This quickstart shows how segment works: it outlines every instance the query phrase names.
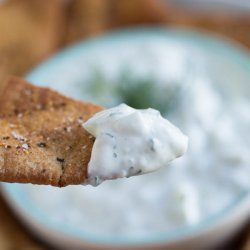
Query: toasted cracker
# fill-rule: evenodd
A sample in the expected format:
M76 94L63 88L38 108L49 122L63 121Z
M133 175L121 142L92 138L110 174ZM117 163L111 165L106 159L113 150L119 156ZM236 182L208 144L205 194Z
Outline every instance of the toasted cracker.
M82 126L83 122L102 109L100 106L73 100L47 88L36 87L17 77L10 77L4 84L0 93L0 181L5 182L31 183L36 184L43 184L62 187L67 185L83 183L87 176L87 167L90 157L94 139Z

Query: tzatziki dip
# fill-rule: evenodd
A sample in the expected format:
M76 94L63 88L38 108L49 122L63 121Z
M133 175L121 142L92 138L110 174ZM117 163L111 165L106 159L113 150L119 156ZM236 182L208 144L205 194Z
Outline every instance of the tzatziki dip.
M248 102L239 102L227 107L227 113L220 96L210 84L200 79L203 84L193 84L193 88L189 90L179 107L171 113L167 115L170 121L179 126L189 137L189 147L184 156L173 161L168 167L164 167L152 173L129 178L125 178L107 181L96 187L89 186L67 187L61 191L47 186L39 189L35 186L27 186L27 191L37 205L52 216L54 221L67 223L68 227L80 228L95 235L115 235L123 237L146 237L164 230L170 231L188 225L193 225L223 209L245 191L250 188L250 174L248 146L250 142L249 131L250 114ZM110 157L103 155L103 159L94 167L90 166L89 173L95 176L99 166L109 167L105 162L110 160L111 170L107 168L99 178L106 178L105 173L112 176L114 164L118 162L118 169L120 171L119 158L113 158L113 153L120 153L120 148L118 152L110 151ZM100 137L99 122L103 122L101 116L85 124L96 137ZM106 132L112 132L112 136L106 136L109 151L114 138L119 131L114 134L115 123L112 119L111 127L113 131L106 131L108 125L102 125ZM131 124L122 127L131 129L125 133L131 134L134 128L136 118L132 118ZM181 152L175 148L174 155L178 156L185 148L180 145ZM179 135L183 141L187 140L174 129L173 136ZM133 109L124 106L124 111L134 113ZM120 175L128 175L128 165L124 164L125 173ZM145 165L145 171L151 170L151 161L149 165ZM138 151L128 154L128 160L138 152ZM108 115L113 112L107 111L104 115ZM156 136L162 136L157 131ZM146 145L140 150L146 150ZM122 117L121 113L118 117Z
M88 165L88 183L94 186L98 185L105 180L134 176L152 172L167 165L173 160L183 155L187 148L188 138L178 128L173 125L166 119L161 116L160 112L152 108L140 110L132 108L125 104L119 106L101 111L96 114L82 125L83 127L96 138L93 147L90 161Z

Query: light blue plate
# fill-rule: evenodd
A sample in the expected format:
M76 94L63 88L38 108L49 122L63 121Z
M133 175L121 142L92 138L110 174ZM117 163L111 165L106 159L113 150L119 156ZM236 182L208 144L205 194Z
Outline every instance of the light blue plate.
M42 86L49 86L67 95L80 99L98 102L108 106L119 102L119 99L111 101L110 93L104 91L103 95L96 98L90 93L85 92L84 86L91 80L93 72L100 71L111 83L116 76L121 67L127 67L133 75L156 77L159 81L188 79L201 72L209 77L211 81L218 85L222 94L234 93L234 98L250 97L249 81L250 77L250 58L247 52L228 42L202 34L190 31L167 30L162 28L142 28L138 30L129 30L110 34L102 37L81 42L60 52L34 69L27 77L29 81ZM126 245L141 244L151 244L169 241L199 232L212 225L217 221L227 215L240 205L249 201L249 192L243 193L231 204L222 211L202 221L198 224L169 232L161 232L146 238L134 238L102 236L86 232L84 228L67 226L63 221L59 222L55 220L38 205L29 193L30 185L6 184L1 184L2 190L12 207L50 230L61 233L67 237L89 242ZM34 186L38 189L44 187ZM150 48L153 48L153 53Z

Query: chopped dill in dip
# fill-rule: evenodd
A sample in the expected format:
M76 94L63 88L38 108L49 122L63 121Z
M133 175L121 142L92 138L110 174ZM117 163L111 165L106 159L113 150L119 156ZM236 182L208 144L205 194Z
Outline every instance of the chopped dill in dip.
M87 183L95 186L106 180L133 176L154 171L169 164L170 162L184 154L187 148L188 140L184 134L167 120L162 117L159 111L150 108L148 109L138 110L130 107L125 104L122 104L116 107L99 112L83 124L84 128L96 138L92 151L91 158L88 167L88 179Z

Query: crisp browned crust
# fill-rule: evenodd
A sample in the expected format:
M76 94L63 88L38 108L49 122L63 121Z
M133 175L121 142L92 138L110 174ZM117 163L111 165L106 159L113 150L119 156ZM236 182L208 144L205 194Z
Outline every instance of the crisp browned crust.
M36 87L17 77L10 77L4 84L0 92L0 181L5 182L13 182L51 185L60 187L72 184L80 184L86 179L87 171L87 165L89 161L94 140L94 138L83 128L81 124L95 113L101 110L101 107L92 104L76 101L61 95L47 88Z

